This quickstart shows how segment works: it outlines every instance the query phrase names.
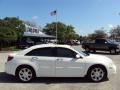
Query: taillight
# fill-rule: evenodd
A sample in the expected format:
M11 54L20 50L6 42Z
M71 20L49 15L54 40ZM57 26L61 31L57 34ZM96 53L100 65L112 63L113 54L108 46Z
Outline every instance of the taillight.
M11 61L13 58L13 56L8 56L8 57L7 61Z

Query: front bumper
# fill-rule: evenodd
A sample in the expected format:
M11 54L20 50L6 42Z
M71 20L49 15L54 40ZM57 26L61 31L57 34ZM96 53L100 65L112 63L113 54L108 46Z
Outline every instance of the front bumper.
M108 78L110 78L116 74L117 73L117 69L115 65L113 65L109 66L108 70L109 68L108 73Z

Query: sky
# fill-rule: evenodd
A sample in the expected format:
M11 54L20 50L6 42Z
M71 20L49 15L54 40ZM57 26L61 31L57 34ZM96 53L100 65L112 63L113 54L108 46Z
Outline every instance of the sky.
M117 25L120 25L120 0L0 0L0 18L9 17L18 17L23 20L31 21L36 22L36 24L42 27L43 27L48 23L52 23L50 22L56 21L56 16L50 16L50 12L57 10L57 21L59 21L65 23L65 24L74 26L76 33L80 35L86 35L94 32L94 31L99 29L103 27L106 32L108 32L114 27Z

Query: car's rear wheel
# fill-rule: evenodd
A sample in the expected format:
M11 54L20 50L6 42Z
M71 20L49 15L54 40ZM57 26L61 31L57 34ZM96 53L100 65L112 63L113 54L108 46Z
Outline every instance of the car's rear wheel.
M112 48L114 49L110 49L110 53L112 54L116 54L116 49Z
M89 70L88 75L89 79L94 82L98 82L102 81L107 78L107 73L105 69L106 68L104 68L101 66L95 66L93 67Z
M16 75L19 80L23 82L31 82L29 81L33 80L34 76L35 78L35 73L33 69L31 67L27 66L22 66L20 67L19 67L17 72Z
M94 53L96 53L96 50L94 49L91 51Z

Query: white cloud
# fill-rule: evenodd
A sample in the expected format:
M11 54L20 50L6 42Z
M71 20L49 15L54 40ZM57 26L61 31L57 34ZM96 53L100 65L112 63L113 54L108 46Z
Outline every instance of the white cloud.
M34 20L39 18L37 17L39 16L33 16L32 19L34 19Z
M108 24L109 29L110 28L113 28L115 26L111 24Z

